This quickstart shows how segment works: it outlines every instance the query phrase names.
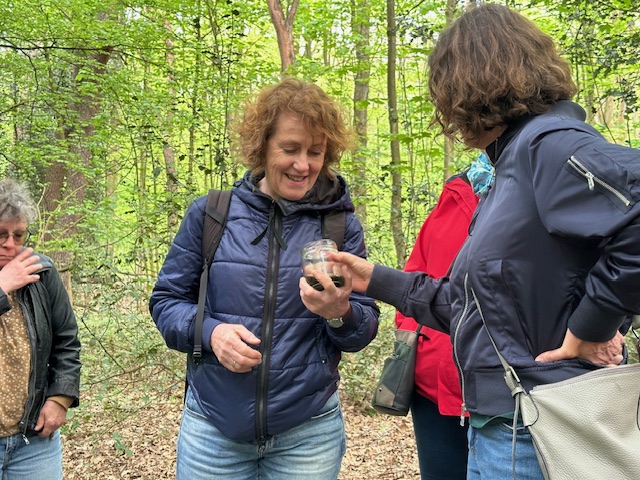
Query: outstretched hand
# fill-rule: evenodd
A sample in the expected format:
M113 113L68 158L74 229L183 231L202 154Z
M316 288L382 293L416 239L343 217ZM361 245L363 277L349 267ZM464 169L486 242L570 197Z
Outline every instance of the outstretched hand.
M612 340L605 342L592 342L584 341L575 336L570 330L567 330L563 343L560 348L542 353L536 357L535 361L542 362L548 362L567 359L580 358L602 366L612 366L619 365L623 360L623 354L624 336L618 331Z
M345 252L333 252L329 254L332 260L341 264L343 269L347 269L348 274L351 276L352 288L355 291L365 293L368 287L374 268L374 264L358 256Z

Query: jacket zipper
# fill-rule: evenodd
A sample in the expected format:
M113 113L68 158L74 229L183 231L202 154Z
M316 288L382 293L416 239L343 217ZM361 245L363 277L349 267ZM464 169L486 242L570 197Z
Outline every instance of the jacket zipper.
M270 208L275 209L272 230L269 236L269 254L267 274L266 278L265 307L263 318L261 349L262 355L262 362L259 367L257 376L256 427L257 439L262 446L267 440L267 411L268 389L268 376L270 365L270 358L276 299L280 243L276 239L277 233L282 229L282 220L274 203Z
M567 164L571 167L587 180L588 187L590 191L593 191L596 183L614 195L627 207L631 205L631 201L623 194L618 190L596 176L578 160L576 156L572 156L567 160Z
M464 427L465 417L467 411L465 397L465 389L464 374L459 359L457 346L457 342L459 330L466 318L468 312L469 300L469 296L467 287L468 279L468 273L465 273L464 280L464 288L465 298L464 307L454 333L453 349L455 362L460 376L462 402L461 406L460 425Z
M29 416L33 407L35 397L36 387L35 383L36 379L35 368L37 360L36 355L35 334L34 327L31 321L28 310L23 299L25 292L21 292L18 297L18 302L22 311L26 324L29 338L30 348L30 367L29 380L28 397L23 416L20 422L22 426L22 438L26 445L29 445L30 443L26 435L28 424Z

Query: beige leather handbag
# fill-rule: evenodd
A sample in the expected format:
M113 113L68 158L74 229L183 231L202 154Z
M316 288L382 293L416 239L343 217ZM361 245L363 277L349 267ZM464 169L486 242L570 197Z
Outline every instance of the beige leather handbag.
M527 393L522 386L516 372L500 353L488 329L490 339L505 370L505 381L515 399L515 420L521 415L523 423L529 430L543 475L546 480L628 480L640 478L640 364L623 365L596 370L559 382L534 387ZM474 292L474 299L484 323L484 318ZM516 439L514 424L514 447ZM512 461L515 468L515 457Z

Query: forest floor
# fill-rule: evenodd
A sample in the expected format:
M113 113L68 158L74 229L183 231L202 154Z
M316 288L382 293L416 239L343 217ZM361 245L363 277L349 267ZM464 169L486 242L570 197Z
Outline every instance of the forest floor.
M112 480L131 479L162 480L175 478L175 443L179 426L182 403L181 395L173 395L149 404L143 408L128 409L124 417L104 408L104 401L94 401L90 398L85 399L82 406L70 421L74 425L63 434L64 450L64 480ZM347 438L347 451L343 461L339 480L371 479L394 480L420 479L411 417L399 417L377 414L370 414L353 405L342 395Z

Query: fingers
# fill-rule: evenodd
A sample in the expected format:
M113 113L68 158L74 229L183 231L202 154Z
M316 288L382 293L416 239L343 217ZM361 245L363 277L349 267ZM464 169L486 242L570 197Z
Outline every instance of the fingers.
M258 366L261 362L261 353L250 348L250 351L248 355L235 351L230 354L228 358L221 360L221 363L228 369L237 373L245 373L251 371L253 367Z
M340 279L341 286L336 285L330 276L322 272L314 272L316 280L322 289L315 288L309 285L305 278L301 278L299 282L300 296L303 303L309 311L325 318L334 318L342 316L350 310L351 281L351 277L345 272L344 280Z
M333 288L341 287L344 283L344 279L335 277L335 279L326 273L320 270L307 270L304 277L307 284L309 284L314 290L321 291L330 290Z
M221 364L231 371L238 373L242 373L250 371L253 367L260 364L262 359L261 353L250 345L259 345L260 339L242 325L224 324L220 324L213 330L210 341L212 349Z
M329 257L330 259L341 263L346 265L351 268L353 268L358 260L361 258L347 252L340 251L338 252L330 252Z
M567 330L562 346L557 349L541 353L535 360L541 362L547 362L579 358L586 360L594 364L602 366L612 366L619 365L623 360L623 353L624 337L618 332L614 338L605 342L592 342L584 341L575 336L570 330Z
M252 349L250 355L244 355L237 351L232 353L231 354L228 359L221 362L227 369L237 373L245 373L250 372L253 368L261 363L261 354Z
M612 366L619 365L623 360L623 352L624 338L618 333L615 337L606 342L584 342L587 348L583 348L580 357L590 361L595 364L603 366Z
M624 360L624 356L625 340L623 335L619 332L617 332L613 339L609 342L609 346L612 356L611 361L613 365L617 365L621 364Z
M343 271L347 270L351 276L352 279L351 284L352 289L359 292L366 292L374 270L374 264L365 259L346 252L340 252L336 253L332 252L330 255L331 259L337 263L341 263Z
M535 361L540 362L549 362L563 359L564 357L562 354L561 349L557 349L549 351L542 353L535 358Z
M41 276L35 273L43 268L42 264L38 263L39 257L34 253L32 248L25 248L14 258L5 265L0 271L0 287L5 293L9 293L23 287L28 284L37 282Z
M44 437L51 437L56 430L65 422L67 411L59 404L52 400L46 400L43 406L35 426L35 430L38 431L38 435Z

